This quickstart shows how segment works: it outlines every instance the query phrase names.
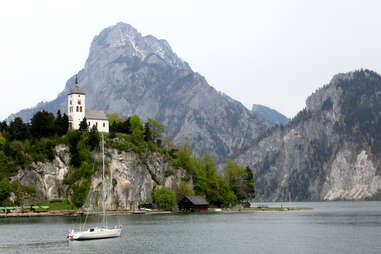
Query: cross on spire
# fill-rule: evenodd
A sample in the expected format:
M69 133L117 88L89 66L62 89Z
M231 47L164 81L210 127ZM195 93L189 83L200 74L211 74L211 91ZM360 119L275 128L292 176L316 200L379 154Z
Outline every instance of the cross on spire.
M75 79L75 83L77 86L78 82L77 73Z

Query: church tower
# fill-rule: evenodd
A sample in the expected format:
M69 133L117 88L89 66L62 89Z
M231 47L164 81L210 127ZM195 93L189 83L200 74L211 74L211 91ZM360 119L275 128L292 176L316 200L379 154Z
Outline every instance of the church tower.
M69 127L73 129L79 129L80 123L83 119L85 116L85 94L82 90L78 85L78 79L76 74L75 81L75 85L70 91L68 95L68 111L69 123Z

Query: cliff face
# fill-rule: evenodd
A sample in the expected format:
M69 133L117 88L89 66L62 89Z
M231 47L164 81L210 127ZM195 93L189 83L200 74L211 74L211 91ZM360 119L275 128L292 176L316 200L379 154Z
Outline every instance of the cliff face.
M257 114L251 112L240 103L220 93L208 84L204 77L192 71L188 64L180 59L172 50L167 41L157 39L151 35L143 36L134 28L128 24L120 23L114 26L104 29L92 42L89 55L84 68L78 74L79 84L86 94L86 107L93 109L103 110L107 113L116 113L120 116L126 117L137 114L144 119L148 117L156 119L166 126L169 136L176 144L183 143L185 136L189 139L191 146L196 153L210 152L218 159L224 159L228 155L248 145L259 135L272 125ZM64 91L53 101L39 104L35 108L23 110L7 118L10 120L17 116L21 117L28 122L34 113L43 109L54 113L60 108L62 113L67 111L67 94L74 85L74 77L68 80Z
M374 195L381 187L380 169L381 135L381 123L380 119L381 109L381 76L368 70L336 75L329 84L318 90L307 99L307 107L285 126L275 128L268 132L251 147L236 158L237 162L252 167L257 186L257 199L262 200L322 200L345 199L362 199Z
M110 209L137 209L139 202L151 203L151 193L155 184L167 187L176 192L179 182L189 179L187 185L193 186L191 178L184 169L174 167L170 164L164 161L161 155L157 153L152 153L146 155L144 164L137 154L133 152L122 152L115 149L106 149L105 154L106 167L105 174L105 182L102 181L102 171L100 170L95 173L91 180L91 185L87 200L84 206L96 210L102 207L101 198L104 182L106 193L106 206ZM53 161L44 163L41 162L33 163L25 169L20 169L17 175L12 179L17 180L22 184L35 186L39 200L47 199L52 200L70 198L67 186L62 183L64 176L68 170L70 158L68 148L64 145L60 145L56 147L56 156ZM102 158L100 153L94 153L93 158L100 160ZM173 170L174 174L166 177L166 170Z

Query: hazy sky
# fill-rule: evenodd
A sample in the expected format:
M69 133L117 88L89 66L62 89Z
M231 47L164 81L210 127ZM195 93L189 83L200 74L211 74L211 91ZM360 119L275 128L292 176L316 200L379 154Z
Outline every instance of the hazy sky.
M0 82L1 86L0 101L0 120L24 108L35 106L38 102L52 100L62 91L68 78L76 73L83 67L87 57L91 41L102 29L121 21L132 25L144 35L151 34L158 38L167 40L178 56L189 63L194 70L205 76L210 85L240 101L249 108L254 104L261 104L274 108L290 118L305 106L305 99L315 90L328 82L335 73L350 71L361 68L368 68L377 72L381 72L381 0L321 0L317 1L295 0L264 1L246 0L217 1L205 0L180 1L170 0L123 0L119 1L77 0L54 1L48 0L15 0L2 2L0 12Z

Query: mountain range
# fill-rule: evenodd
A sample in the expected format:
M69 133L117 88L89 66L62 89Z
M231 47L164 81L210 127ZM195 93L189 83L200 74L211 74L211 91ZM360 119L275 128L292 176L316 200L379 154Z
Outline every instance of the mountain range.
M172 50L167 41L157 39L151 35L143 36L132 26L124 23L119 23L114 26L105 29L92 41L88 58L84 67L78 74L79 84L86 94L86 103L87 107L98 110L103 110L107 113L116 113L122 117L126 117L137 114L144 119L149 117L158 120L166 126L169 135L176 144L181 144L187 138L196 154L211 152L217 160L222 160L247 146L273 124L265 119L262 115L252 112L237 101L211 87L203 76L193 71L187 62L182 61ZM8 121L18 116L26 121L30 120L34 113L43 109L48 111L55 112L59 109L63 112L67 112L67 102L66 95L74 85L74 74L67 82L65 88L55 100L40 104L33 108L23 110L9 117Z
M172 50L167 41L158 39L150 35L143 36L133 27L123 22L102 30L92 41L88 58L83 69L78 72L79 84L86 94L86 105L91 108L126 117L137 114L144 119L149 117L158 120L166 126L169 135L178 146L187 138L197 156L209 151L221 166L228 157L245 166L252 168L256 183L258 200L322 200L375 198L381 195L381 91L381 78L377 73L367 70L362 70L335 75L330 82L307 98L306 108L302 110L292 119L288 119L280 113L265 106L254 104L251 111L239 102L211 87L203 76L193 71L188 63L180 59ZM75 84L74 74L67 82L65 87L55 100L39 104L31 109L26 109L10 116L7 121L20 117L28 122L35 112L42 110L55 112L59 109L65 113L67 109L67 94Z
M381 76L374 72L367 70L363 70L335 75L330 83L319 89L306 100L306 108L301 111L287 125L275 127L269 130L249 148L235 157L236 161L245 165L249 165L253 171L257 186L257 199L262 200L271 200L275 201L290 200L324 200L347 199L361 199L378 197L381 191Z

